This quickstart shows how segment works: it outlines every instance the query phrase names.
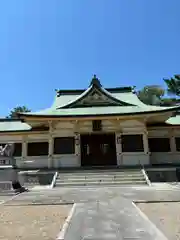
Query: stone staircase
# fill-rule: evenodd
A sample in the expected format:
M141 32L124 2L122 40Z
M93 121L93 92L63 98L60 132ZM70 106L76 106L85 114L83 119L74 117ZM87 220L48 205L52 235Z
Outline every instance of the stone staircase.
M57 177L55 186L58 187L89 186L105 186L110 185L108 186L121 185L143 185L147 184L146 180L144 176L144 175L140 169L131 170L127 169L123 170L117 170L119 169L114 170L110 169L112 170L85 170L73 171L73 170L65 172L59 172L58 176Z

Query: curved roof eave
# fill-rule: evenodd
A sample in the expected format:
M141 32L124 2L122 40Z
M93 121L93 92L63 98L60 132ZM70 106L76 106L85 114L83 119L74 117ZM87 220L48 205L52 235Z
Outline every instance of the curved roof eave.
M180 109L180 106L175 106L177 107L169 107L161 109L141 111L128 112L122 113L117 113L119 112L114 113L110 113L86 114L58 114L56 111L56 114L54 114L51 112L47 113L49 114L44 114L43 112L35 113L30 113L32 112L26 113L20 113L18 114L20 118L20 119L24 117L29 117L29 118L33 117L42 118L71 118L78 117L76 118L82 117L86 118L87 117L92 117L109 116L127 116L134 115L159 114L168 112L172 112L176 111Z
M60 107L56 108L57 109L65 108L71 106L71 105L76 103L86 96L87 96L87 95L90 91L92 89L92 85L88 88L74 100L73 100L66 104Z

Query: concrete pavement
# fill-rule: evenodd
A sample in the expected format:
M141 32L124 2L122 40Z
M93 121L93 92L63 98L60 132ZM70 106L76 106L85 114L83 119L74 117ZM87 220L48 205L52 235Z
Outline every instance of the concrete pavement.
M66 232L64 240L101 240L106 239L110 240L133 239L142 239L153 240L160 239L164 240L167 239L146 217L145 219L142 213L134 206L133 201L180 201L180 192L178 189L168 188L161 189L156 187L135 187L117 187L89 188L85 187L79 188L56 188L51 190L33 191L21 194L6 203L6 205L47 204L77 203L71 222Z

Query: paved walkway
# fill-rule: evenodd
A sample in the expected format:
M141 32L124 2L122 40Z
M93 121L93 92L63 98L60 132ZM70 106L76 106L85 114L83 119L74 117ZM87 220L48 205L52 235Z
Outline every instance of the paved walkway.
M72 222L68 229L65 240L80 239L89 239L96 240L94 239L114 240L118 239L119 240L126 239L153 240L166 239L159 231L157 228L155 228L149 224L149 221L143 219L139 214L136 208L132 204L131 202L124 200L119 201L109 202L93 202L89 204L78 204L75 212L73 216Z
M49 204L72 203L77 203L73 216L72 221L68 228L67 232L65 236L65 240L113 240L130 239L165 240L165 236L146 218L140 214L139 210L134 205L132 201L144 200L159 201L180 201L180 191L177 189L161 189L153 187L115 187L93 188L81 187L83 188L57 188L50 190L34 191L27 193L23 193L5 204L11 205L34 204Z

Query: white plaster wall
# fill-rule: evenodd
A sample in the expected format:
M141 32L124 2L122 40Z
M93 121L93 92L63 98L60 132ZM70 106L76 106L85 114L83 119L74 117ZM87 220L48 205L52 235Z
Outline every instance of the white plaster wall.
M145 124L139 121L135 120L128 120L120 122L120 128L122 132L122 133L127 134L139 134L143 133L146 129L146 128Z
M30 142L31 140L31 142L34 141L38 141L36 142L43 141L48 141L49 135L47 134L30 134L26 136L26 140Z
M0 135L0 143L16 142L21 142L23 138L23 135Z
M48 168L48 156L35 156L31 157L27 156L24 160L22 166L22 168Z
M77 128L80 133L88 133L92 132L92 121L80 121L78 124Z
M61 129L63 130L59 130L53 131L52 136L53 137L69 137L74 136L74 132L75 131L71 130Z
M87 120L83 121L77 121L79 122L71 121L59 121L55 126L53 130L52 134L56 136L58 135L61 136L70 136L74 135L74 132L87 133L92 132L92 121L89 120L85 121ZM115 121L117 120L112 121L108 120L102 120L102 129L105 133L106 131L108 132L112 131L114 132L119 130L127 132L129 130L134 132L135 131L137 132L139 129L144 130L145 126L142 122L135 120ZM46 138L42 136L41 139ZM39 134L37 137L38 138Z
M75 123L68 121L60 121L55 125L55 129L58 129L63 130L61 129L65 130L63 129L72 130L74 127Z
M75 128L75 123L68 121L64 122L66 121L59 121L55 126L52 131L51 133L53 137L63 137L74 136Z
M157 130L153 129L154 130L148 130L148 137L168 137L170 133L170 128L169 130L167 129L163 129L161 130L157 129Z
M120 122L120 126L125 128L128 127L133 127L131 128L137 127L144 128L145 126L146 125L142 122L137 120L125 120Z
M102 121L103 131L121 131L123 133L127 133L131 134L128 132L134 133L138 133L139 131L143 132L146 128L145 124L139 121L135 120L131 120L117 121L116 120L114 121L104 120Z
M120 129L120 126L118 122L114 121L115 122L107 120L103 120L102 123L102 127L103 131L108 132L114 132L119 129Z
M91 133L92 131L92 121L88 120L86 121L78 121L77 123L73 122L69 122L63 123L65 122L59 122L56 126L54 130L54 134L57 134L58 131L62 132L60 133L64 132L64 134L71 134L75 132L86 133ZM109 132L117 130L116 121L113 122L108 120L102 120L102 131L105 131ZM120 129L120 124L119 127Z
M55 168L68 167L77 167L81 166L81 164L79 156L77 156L74 154L69 154L65 155L54 155L53 158L53 165Z
M151 153L150 156L150 162L153 164L157 164L162 163L164 164L169 163L173 163L175 164L180 163L180 153L176 152L175 153L169 152L170 153L165 152L161 153L159 152L157 153Z
M129 166L128 165L130 166L139 165L141 164L144 165L148 165L149 163L149 154L141 153L137 153L138 152L134 153L122 153L121 164L121 165L125 166Z
M180 129L178 127L177 129L173 129L172 132L173 132L175 136L179 137L180 135Z
M115 132L116 128L117 128L116 125L116 121L112 122L114 121L105 120L102 120L102 131L105 132ZM87 133L92 132L92 121L83 121L81 122L80 120L78 127L79 127L79 131L83 133Z
M68 122L66 123L61 122L56 125L54 132L54 134L57 134L58 131L60 131L62 135L62 132L65 134L63 135L72 134L75 132L86 133L91 133L92 131L92 121L88 120L86 121L80 121L76 123L75 122L71 123ZM106 120L102 120L102 131L107 131L107 132L111 131L115 131L116 127L116 126L113 122Z

